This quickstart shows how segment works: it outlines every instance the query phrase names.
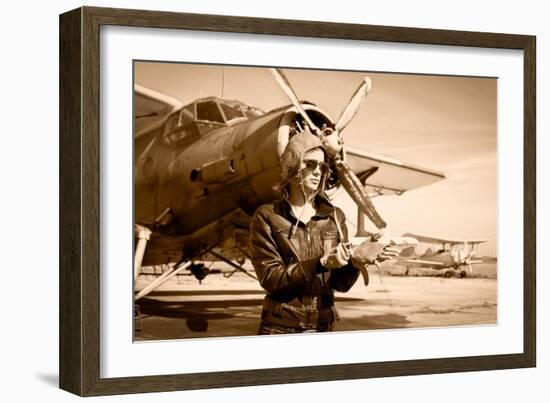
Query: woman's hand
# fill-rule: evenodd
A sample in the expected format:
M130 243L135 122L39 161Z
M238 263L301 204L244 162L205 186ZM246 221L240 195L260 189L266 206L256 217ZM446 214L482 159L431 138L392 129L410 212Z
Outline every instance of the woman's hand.
M376 262L382 262L399 256L400 252L399 250L383 243L375 242L368 240L353 248L351 254L351 259L354 266L359 267L370 264L376 264Z
M393 248L389 245L388 245L386 246L385 246L382 252L376 259L377 261L381 262L392 259L400 255L400 250Z
M325 253L321 258L321 263L326 269L330 270L339 268L347 265L351 256L349 244L339 243L337 246L325 252Z

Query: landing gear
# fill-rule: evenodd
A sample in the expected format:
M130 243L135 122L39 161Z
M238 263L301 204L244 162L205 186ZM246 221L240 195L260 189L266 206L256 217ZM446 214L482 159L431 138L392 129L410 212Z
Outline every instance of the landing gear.
M226 257L220 253L217 252L213 250L210 250L209 253L226 263L234 268L234 270L228 274L224 274L224 277L227 278L231 277L234 273L239 272L240 272L257 281L257 277L250 273L245 269L243 267L236 264Z
M137 331L141 331L142 329L142 319L139 305L135 303L134 308L134 330Z
M466 278L467 276L467 272L464 270L459 269L461 268L455 267L457 268L450 269L444 272L444 276L447 278L450 278L455 276L461 278Z
M134 230L137 240L135 251L134 262L134 282L137 281L138 275L139 277L140 270L148 240L149 240L152 232L147 228L137 224L134 225Z
M201 284L203 279L209 274L210 274L210 269L205 266L204 264L200 263L199 264L193 263L189 268L189 269L194 277L199 281L199 284Z

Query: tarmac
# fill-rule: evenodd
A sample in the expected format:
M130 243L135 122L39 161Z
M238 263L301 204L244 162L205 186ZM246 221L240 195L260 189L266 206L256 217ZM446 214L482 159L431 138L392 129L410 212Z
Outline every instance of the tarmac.
M370 270L370 283L366 288L361 277L349 292L336 294L336 306L341 318L335 325L335 331L438 327L497 324L497 284L495 263L477 265L474 274L478 277L456 278L445 278L441 273L418 270L405 276L398 269ZM192 276L178 276L139 301L140 317L136 320L135 341L255 335L258 329L262 301L265 294L257 281L239 273L235 273L229 279L220 274L213 274L206 277L201 284ZM136 289L140 289L152 280L154 276L141 276Z

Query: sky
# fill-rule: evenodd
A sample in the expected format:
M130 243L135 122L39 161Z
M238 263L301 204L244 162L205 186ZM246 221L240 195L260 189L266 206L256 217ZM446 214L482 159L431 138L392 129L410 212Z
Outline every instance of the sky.
M443 172L447 178L429 186L412 190L400 196L385 196L373 199L376 208L388 224L391 235L398 236L406 232L418 233L447 238L475 239L484 238L490 240L478 248L480 256L497 256L497 79L487 78L315 70L283 69L299 98L313 102L336 120L365 76L371 77L373 86L354 119L342 133L346 145L394 158L418 166ZM266 68L149 62L135 62L135 79L137 83L175 98L186 104L199 97L216 96L238 100L267 111L290 103ZM346 213L350 235L355 234L356 208L345 192L339 192L334 201ZM375 230L375 226L366 226L370 230Z

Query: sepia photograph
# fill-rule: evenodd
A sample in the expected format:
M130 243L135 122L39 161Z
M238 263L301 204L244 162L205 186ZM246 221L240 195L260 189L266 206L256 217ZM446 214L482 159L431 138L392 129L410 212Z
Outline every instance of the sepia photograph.
M134 342L217 337L233 337L471 326L497 326L497 215L497 78L396 73L181 63L166 61L133 60L133 130Z

